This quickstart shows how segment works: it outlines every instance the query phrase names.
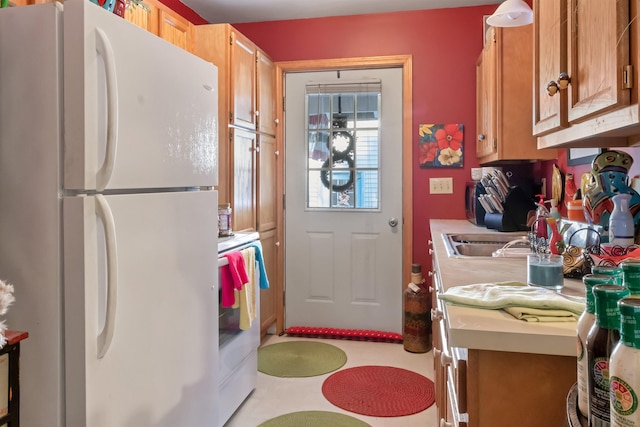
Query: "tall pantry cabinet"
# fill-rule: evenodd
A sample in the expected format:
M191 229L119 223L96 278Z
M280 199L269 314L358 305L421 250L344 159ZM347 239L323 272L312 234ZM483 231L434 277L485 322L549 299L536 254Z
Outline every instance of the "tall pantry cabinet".
M261 292L260 316L262 334L275 323L279 282L277 264L280 258L277 223L278 214L276 176L278 157L276 134L278 122L275 99L276 69L271 59L248 38L228 24L194 25L194 53L218 66L219 84L219 176L218 196L220 203L230 203L232 208L232 227L235 232L260 231L266 271L271 284L270 289Z

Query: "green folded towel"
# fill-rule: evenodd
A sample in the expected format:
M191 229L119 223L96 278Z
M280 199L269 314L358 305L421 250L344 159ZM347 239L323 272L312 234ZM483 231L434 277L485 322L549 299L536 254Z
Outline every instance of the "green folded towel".
M539 319L532 320L536 317L565 318L561 321L572 321L576 318L566 313L558 316L557 310L565 311L578 316L585 310L585 298L560 294L552 290L539 287L529 286L520 282L499 282L497 283L484 283L461 286L450 288L443 294L438 295L439 298L453 304L477 308L490 309L504 309L512 307L523 309L535 309L539 311L529 313L533 316L524 318L522 314L514 315L518 310L511 310L513 316L529 321L544 321ZM556 320L545 319L545 321L558 321ZM566 319L569 316L571 320Z
M566 310L537 309L526 307L507 307L502 309L517 319L529 322L577 322L579 316L576 314Z

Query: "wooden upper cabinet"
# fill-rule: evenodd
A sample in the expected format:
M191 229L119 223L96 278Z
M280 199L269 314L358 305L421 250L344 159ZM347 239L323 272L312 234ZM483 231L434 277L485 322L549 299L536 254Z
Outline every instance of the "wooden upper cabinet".
M233 231L256 231L256 225L256 136L254 132L245 131L238 128L230 129L232 137L232 149L231 156L233 163L233 179L230 180L233 197L231 202L232 208L232 227Z
M158 36L158 8L153 4L145 3L147 9L143 8L144 7L130 5L125 12L125 19L130 22Z
M533 23L534 27L534 89L533 93L534 111L534 134L539 135L553 131L567 126L567 92L563 91L552 96L547 94L547 87L550 83L555 84L561 72L567 72L567 5L566 0L538 0L533 4L536 18Z
M160 9L158 16L158 36L183 49L188 51L192 51L190 36L190 29L191 25L189 21L181 16L167 9Z
M495 109L497 105L496 101L495 74L495 38L491 32L491 39L487 44L478 58L476 65L476 97L477 101L476 116L476 126L477 130L476 147L476 156L480 158L492 155L497 153L497 141L495 133Z
M231 31L231 81L232 95L229 100L232 114L230 118L230 124L254 130L256 129L256 47L250 40L240 33L236 31Z
M256 97L256 102L258 106L257 131L271 135L276 135L278 121L276 107L276 74L275 65L269 57L260 50L257 50L257 72L256 80L257 84Z
M275 137L261 133L258 137L258 182L257 186L258 190L257 204L258 228L260 232L276 228L277 224L277 201L276 172L278 155Z
M569 31L568 60L569 74L571 81L568 88L569 92L568 118L569 122L578 122L596 114L621 106L628 105L630 101L630 91L626 83L632 76L626 76L625 67L630 64L629 1L613 0L569 0L569 9L567 14ZM612 30L603 32L603 27Z
M539 141L539 146L558 146L580 140L593 139L592 146L606 146L606 140L596 141L600 133L615 131L638 123L636 118L631 118L628 113L616 114L618 110L631 104L633 80L630 14L630 2L618 0L534 0L534 134L543 137ZM568 76L568 84L563 86L559 79L561 72ZM548 87L555 89L556 84L558 88L555 94L549 96ZM605 115L614 112L605 119L599 120Z
M531 131L532 103L532 58L532 26L489 29L486 44L477 65L477 127L478 135L476 145L477 156L481 164L485 164L504 160L543 160L556 158L556 150L537 150L537 141Z

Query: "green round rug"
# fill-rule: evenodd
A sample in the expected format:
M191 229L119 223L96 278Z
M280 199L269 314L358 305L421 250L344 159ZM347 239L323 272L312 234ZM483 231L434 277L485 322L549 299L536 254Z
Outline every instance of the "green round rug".
M335 427L372 427L368 424L350 416L338 413L322 411L303 411L282 415L263 422L257 427L324 427L328 426Z
M305 341L287 341L266 346L258 349L258 370L266 374L279 377L308 377L322 375L336 370L343 366L347 360L345 352L335 346L321 342Z

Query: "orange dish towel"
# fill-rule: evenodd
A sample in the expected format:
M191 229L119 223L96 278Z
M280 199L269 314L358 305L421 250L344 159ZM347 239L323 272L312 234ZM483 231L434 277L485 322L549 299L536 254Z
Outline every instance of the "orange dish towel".
M229 264L222 267L220 273L222 300L221 302L223 307L231 307L237 304L234 291L238 291L242 289L243 285L249 282L249 278L246 270L244 258L241 253L236 251L222 255L227 259Z

